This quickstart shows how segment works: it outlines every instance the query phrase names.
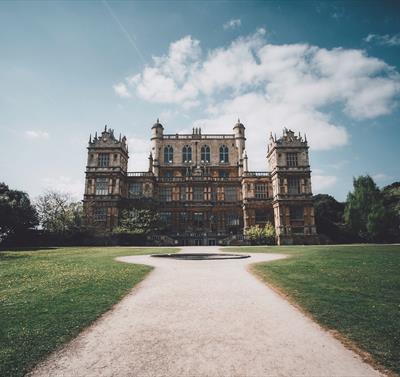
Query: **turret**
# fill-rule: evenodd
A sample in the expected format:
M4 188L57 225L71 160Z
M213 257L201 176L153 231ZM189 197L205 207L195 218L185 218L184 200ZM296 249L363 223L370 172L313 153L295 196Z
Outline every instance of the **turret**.
M152 147L151 150L153 158L153 171L156 176L158 176L158 172L160 161L160 154L161 142L163 138L163 134L164 128L157 117L157 121L154 124L151 129L152 131L151 143Z
M162 138L163 136L164 127L162 125L159 121L158 117L156 123L154 123L151 129L152 129L152 139L155 138Z
M244 173L248 172L248 158L246 150L244 150L243 155L243 169Z
M235 144L239 158L238 164L239 172L238 170L239 175L242 175L243 171L243 152L245 148L245 126L240 122L239 118L237 122L234 126L233 129L235 137Z

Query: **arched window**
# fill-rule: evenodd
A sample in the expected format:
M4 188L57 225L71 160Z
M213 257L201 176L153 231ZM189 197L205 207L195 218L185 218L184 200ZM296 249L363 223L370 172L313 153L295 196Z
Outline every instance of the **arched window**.
M201 147L201 162L205 162L209 163L210 161L210 147L207 145L205 145Z
M183 147L182 154L182 162L187 163L192 161L192 148L189 146L187 145Z
M220 158L220 162L225 163L229 162L229 151L227 146L223 145L221 145L219 150Z
M164 148L164 163L169 164L173 162L173 148L169 145L165 147Z

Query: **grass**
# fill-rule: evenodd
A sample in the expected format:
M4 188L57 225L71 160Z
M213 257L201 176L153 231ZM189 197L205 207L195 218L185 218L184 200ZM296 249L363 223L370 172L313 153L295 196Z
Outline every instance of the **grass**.
M400 375L400 245L344 245L342 246L301 246L279 247L248 247L225 249L230 251L283 253L289 255L288 259L254 265L254 270L262 279L276 287L326 328L337 331L360 349L369 353L375 361Z
M75 336L130 291L134 285L141 281L152 268L148 266L128 264L115 261L115 257L119 256L166 252L173 252L175 249L143 248L80 248L58 248L42 250L0 252L0 376L22 376L47 355L61 345Z

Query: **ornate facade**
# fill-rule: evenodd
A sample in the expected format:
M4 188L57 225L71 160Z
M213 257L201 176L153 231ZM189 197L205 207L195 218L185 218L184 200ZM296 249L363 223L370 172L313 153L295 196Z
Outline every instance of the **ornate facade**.
M153 241L162 244L193 245L240 244L244 242L243 229L256 225L264 226L268 221L275 225L277 244L306 244L318 242L315 227L307 140L286 128L280 138L270 136L267 153L270 172L249 171L245 143L245 126L239 122L233 126L233 134L202 134L201 129L194 128L192 134L164 134L164 128L158 121L152 126L151 149L148 172L128 172L128 147L125 137L117 139L113 130L105 128L101 135L89 139L84 200L85 220L102 232L110 232L118 223L119 215L122 209L137 208L150 208L158 210L165 225L163 233L152 235Z

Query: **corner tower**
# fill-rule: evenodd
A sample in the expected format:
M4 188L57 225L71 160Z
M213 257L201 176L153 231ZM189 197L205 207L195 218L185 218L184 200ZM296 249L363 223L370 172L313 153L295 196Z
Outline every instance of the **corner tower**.
M316 231L314 216L314 209L312 201L311 178L311 172L309 162L308 149L309 149L306 137L302 138L299 132L298 136L292 131L285 128L282 137L278 138L271 136L269 141L267 158L271 171L271 176L273 192L273 205L275 225L277 240L278 245L289 244L305 244L318 243L318 238Z
M161 142L163 138L163 134L164 128L157 117L157 119L156 123L152 126L151 130L152 132L151 141L152 167L152 171L155 176L159 175L160 162L161 156Z
M233 128L235 140L235 146L238 153L238 166L239 170L238 172L239 176L242 176L243 172L244 159L245 143L246 140L245 135L245 126L240 122L239 118L236 124L235 124Z
M126 190L125 178L127 173L128 157L128 148L125 136L121 138L121 134L117 140L114 135L114 130L108 129L106 125L104 130L99 137L96 132L94 139L90 136L88 147L88 154L85 183L84 206L84 211L86 224L107 231L111 231L113 227L117 225L121 199L127 195Z

